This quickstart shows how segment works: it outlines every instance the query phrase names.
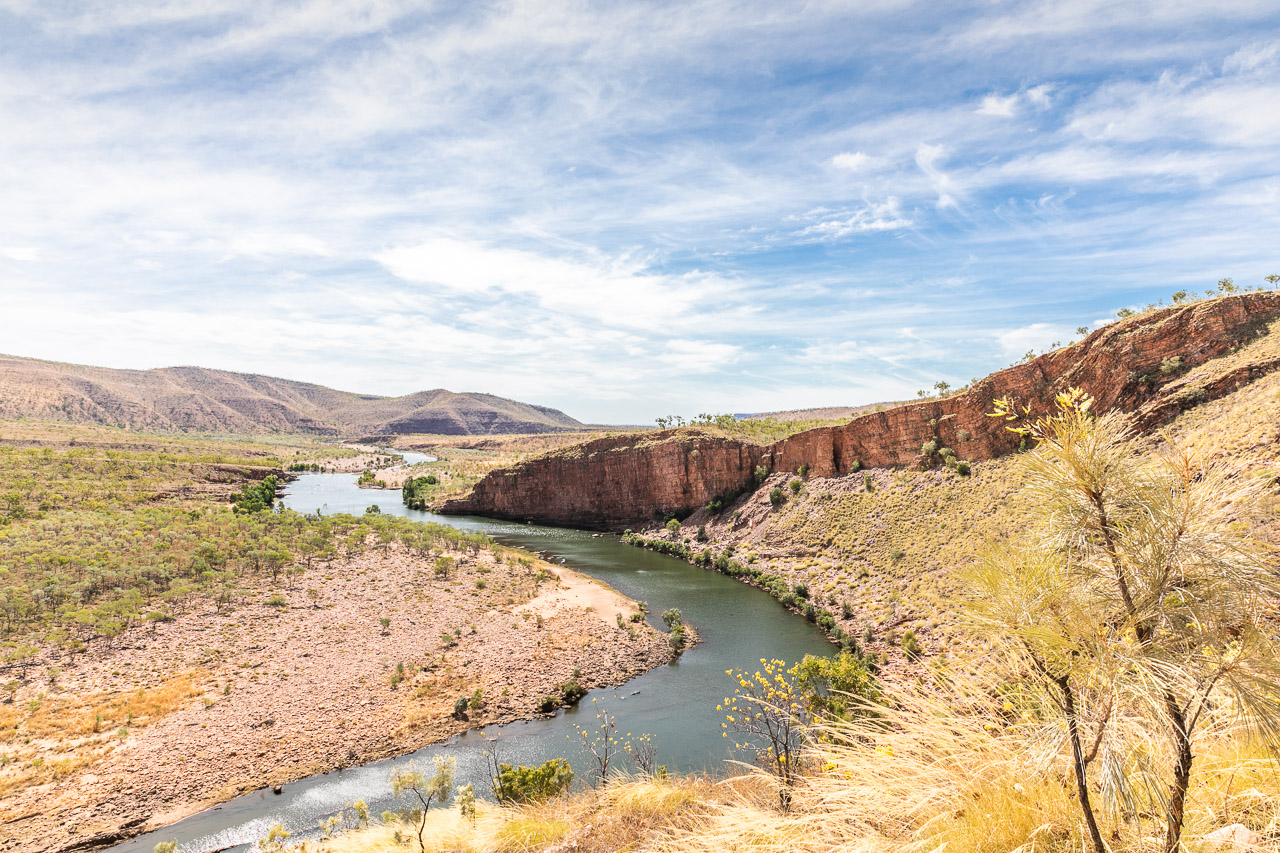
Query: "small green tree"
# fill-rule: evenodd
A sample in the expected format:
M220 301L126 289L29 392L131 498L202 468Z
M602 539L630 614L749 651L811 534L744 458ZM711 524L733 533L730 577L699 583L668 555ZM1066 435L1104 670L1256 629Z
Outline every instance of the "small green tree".
M1092 799L1094 789L1113 811L1163 813L1165 853L1179 852L1197 727L1211 713L1236 712L1236 722L1268 738L1280 735L1280 660L1266 620L1280 587L1264 552L1237 529L1237 519L1259 500L1267 481L1222 463L1211 463L1175 447L1152 457L1119 413L1092 416L1092 399L1077 390L1058 396L1056 412L1028 424L1008 401L997 401L996 412L1037 445L1022 461L1031 512L1025 523L1027 540L990 546L976 571L970 610L985 630L995 629L1018 654L1030 676L1054 698L1065 733L1081 811L1095 853L1106 851ZM1168 753L1162 758L1146 746L1152 732L1162 732ZM1164 774L1167 792L1155 796L1151 785Z
M415 763L393 770L390 776L393 795L398 798L407 795L418 803L416 807L422 812L418 818L417 836L421 853L425 853L424 831L427 819L427 813L432 802L443 803L452 797L457 760L452 757L437 756L433 759L434 773L429 777L424 774Z
M499 764L492 792L500 803L513 804L541 802L559 795L570 788L574 777L573 769L564 758L554 758L539 766L514 766L505 763Z

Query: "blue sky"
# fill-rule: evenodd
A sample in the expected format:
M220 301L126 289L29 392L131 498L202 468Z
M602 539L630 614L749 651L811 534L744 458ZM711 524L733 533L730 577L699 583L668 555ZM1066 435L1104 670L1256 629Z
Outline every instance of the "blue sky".
M904 398L940 379L959 384L1181 288L1205 290L1225 275L1249 286L1280 270L1280 8L1267 2L898 2L461 3L225 0L78 3L0 0L0 352L123 368L192 364L277 375L371 393L396 394L434 387L482 391L558 407L585 421L647 423L659 414L787 409Z

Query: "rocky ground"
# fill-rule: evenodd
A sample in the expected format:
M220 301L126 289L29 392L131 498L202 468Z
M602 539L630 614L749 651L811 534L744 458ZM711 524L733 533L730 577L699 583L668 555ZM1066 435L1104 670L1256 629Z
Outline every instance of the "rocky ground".
M0 744L0 850L62 851L96 838L123 837L163 825L244 791L411 750L468 728L536 716L538 703L580 668L583 687L614 684L669 660L664 636L641 624L618 629L615 615L634 612L634 603L585 577L511 552L448 555L454 562L448 577L437 577L435 561L393 546L308 572L290 588L250 589L234 607L202 602L175 621L127 634L108 649L96 649L71 663L44 661L46 676L21 685L1 710L15 734ZM479 706L461 720L452 715L455 699L482 691ZM31 766L63 768L50 776L30 776Z

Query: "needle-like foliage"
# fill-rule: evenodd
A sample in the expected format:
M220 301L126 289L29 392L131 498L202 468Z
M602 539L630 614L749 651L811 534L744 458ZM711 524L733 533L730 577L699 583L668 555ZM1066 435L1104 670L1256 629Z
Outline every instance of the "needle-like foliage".
M1049 756L1067 750L1076 779L1078 799L1095 852L1105 851L1095 812L1095 798L1120 824L1152 811L1164 816L1164 848L1169 853L1179 850L1197 727L1210 716L1231 715L1253 735L1274 741L1280 734L1280 658L1264 617L1280 595L1271 553L1245 536L1243 522L1270 482L1174 447L1150 454L1119 414L1092 415L1090 398L1074 390L1057 398L1058 412L1028 423L1007 401L997 401L997 415L1008 418L1036 447L1022 463L1032 511L1022 541L989 546L974 574L973 617L1016 650L1022 669L1048 691L1057 710L1039 739Z

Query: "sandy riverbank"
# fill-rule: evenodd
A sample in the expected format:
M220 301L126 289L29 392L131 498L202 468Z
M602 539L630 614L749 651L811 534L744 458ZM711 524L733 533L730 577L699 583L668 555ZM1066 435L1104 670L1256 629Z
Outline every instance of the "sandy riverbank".
M580 668L583 687L619 683L670 659L664 636L641 624L618 629L615 615L635 612L634 603L588 577L510 552L453 553L449 578L436 576L436 556L423 557L396 546L310 570L289 587L248 589L237 605L220 609L204 600L174 621L135 631L71 663L57 662L54 678L34 678L15 693L10 715L30 730L31 741L17 748L0 771L0 850L55 851L114 834L132 835L164 825L242 792L408 751L472 727L537 716L537 704ZM21 773L33 761L67 769L52 781L23 786ZM482 690L483 703L464 720L451 716L455 699ZM401 664L404 680L391 684ZM283 606L266 603L279 594Z

